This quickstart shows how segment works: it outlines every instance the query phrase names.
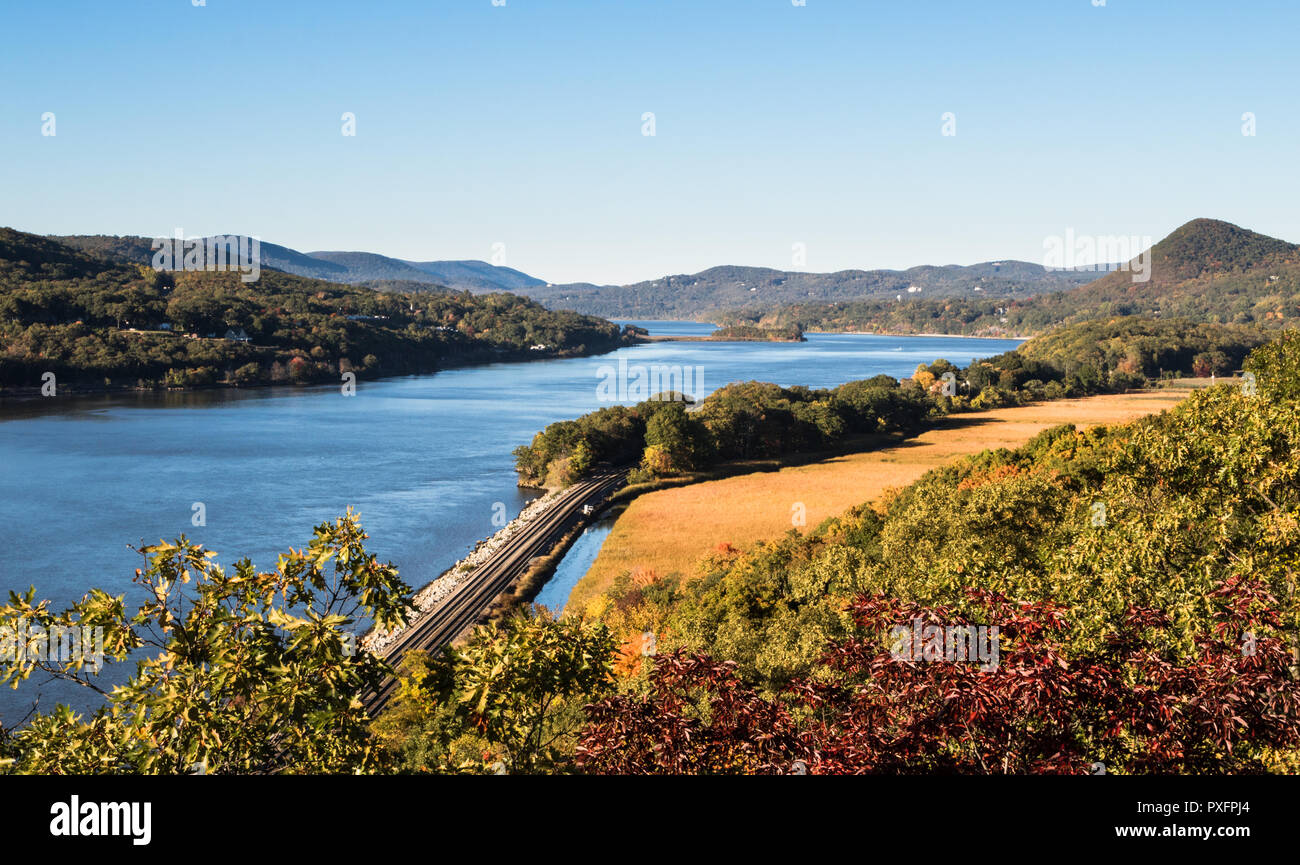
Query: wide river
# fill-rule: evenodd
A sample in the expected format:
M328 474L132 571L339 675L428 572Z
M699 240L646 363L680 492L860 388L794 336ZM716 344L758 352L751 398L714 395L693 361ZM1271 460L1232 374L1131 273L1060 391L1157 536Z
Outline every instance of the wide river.
M1015 348L1019 340L812 334L805 343L666 342L634 346L596 357L490 365L358 384L356 396L344 397L338 387L280 388L37 400L0 405L0 523L7 532L0 546L0 589L22 590L31 585L58 610L94 586L139 602L131 577L142 560L130 547L184 534L218 552L224 565L246 556L263 568L273 568L278 552L308 543L313 525L341 515L350 504L360 512L374 552L397 565L406 581L417 588L434 578L497 528L492 522L502 505L511 519L537 492L518 489L511 452L545 425L600 408L601 367L618 363L688 365L702 370L702 394L744 379L824 388L882 373L901 377L940 357L961 365ZM16 691L0 688L0 721L13 725L26 714L39 690L42 711L61 701L83 710L99 703L93 692L62 682L38 687L35 676ZM638 322L657 334L707 335L712 325L676 322ZM106 666L111 682L131 673L134 664ZM200 502L207 524L192 525Z

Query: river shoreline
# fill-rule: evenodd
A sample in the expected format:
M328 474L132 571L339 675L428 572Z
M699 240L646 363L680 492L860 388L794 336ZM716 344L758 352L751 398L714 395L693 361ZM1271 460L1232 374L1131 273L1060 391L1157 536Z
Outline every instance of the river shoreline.
M297 390L340 386L326 379L300 382L261 382L242 385L221 383L192 387L141 387L129 385L116 385L94 387L58 384L55 397L41 394L42 385L17 388L0 388L0 411L7 406L15 406L64 397L81 398L152 394L157 395L262 391L274 388L287 388ZM580 352L560 352L541 354L534 352L514 352L485 359L469 359L441 364L431 369L399 374L368 376L357 374L357 383L391 381L413 377L431 376L441 372L487 366L502 363L531 363L606 355L626 347L651 342L644 339L631 339L607 348Z
M339 398L338 385L193 391L72 395L61 389L59 398L0 401L0 460L8 466L6 495L0 510L12 536L0 554L0 570L15 576L14 587L35 583L40 597L59 609L79 599L92 586L135 600L140 589L131 580L139 558L127 547L182 535L218 553L225 566L246 556L266 571L286 549L306 542L314 526L333 520L351 506L362 516L369 551L397 566L408 585L425 589L498 529L491 519L504 507L508 519L544 493L520 487L511 452L552 423L569 420L609 405L599 397L600 366L617 363L706 365L713 389L733 381L775 381L826 389L877 374L908 376L919 362L943 355L960 364L1015 346L973 341L814 336L796 348L760 344L644 343L596 356L538 359L546 362L473 364L435 374L368 380L357 387L357 399ZM65 702L81 712L98 705L85 689L42 683L42 703ZM22 694L0 694L0 713L7 717L27 711ZM646 322L652 332L695 334L710 328Z
M516 518L512 520L492 535L479 541L470 553L413 593L412 600L417 611L404 626L382 632L373 627L364 633L359 641L363 648L376 654L380 653L405 631L417 624L455 590L481 564L489 558L504 544L538 518L545 514L558 497L560 490L552 490L528 503Z
M833 331L809 330L805 332L829 335L845 335L868 336L897 337L950 338L990 340L1000 341L1009 340L1026 340L1031 337L1016 335L977 335L934 333L887 333L860 331Z
M803 330L804 334L871 336L899 338L913 338L1001 340L1028 340L1031 336L1016 334L992 335L977 335L946 333L916 333L863 331L857 330L824 330L811 328ZM642 338L642 342L678 342L795 343L799 341L786 339L714 339L707 335L663 335L653 336ZM691 321L664 319L670 321L685 323L696 323Z
M798 530L805 534L825 520L909 486L927 472L987 450L1019 448L1043 430L1069 423L1081 429L1125 423L1177 406L1197 385L1180 388L1163 388L1038 402L1025 405L950 415L913 438L879 439L873 445L772 460L773 465L717 478L701 478L655 490L644 490L620 515L594 562L573 588L565 607L580 611L608 590L620 574L637 572L688 579L698 575L695 565L724 541L742 550L760 542L775 540L794 528L789 504L795 500L807 504ZM663 544L665 535L675 538L672 544Z

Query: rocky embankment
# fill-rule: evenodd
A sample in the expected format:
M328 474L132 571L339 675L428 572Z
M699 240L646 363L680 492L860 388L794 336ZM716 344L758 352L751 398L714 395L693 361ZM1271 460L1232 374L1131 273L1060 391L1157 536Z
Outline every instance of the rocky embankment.
M415 594L413 600L416 610L406 628L414 626L446 599L480 566L486 562L513 538L546 512L559 495L559 491L552 491L529 503L517 517L493 535L479 542L469 554ZM406 629L400 628L389 631L373 629L362 638L361 646L372 653L381 653Z

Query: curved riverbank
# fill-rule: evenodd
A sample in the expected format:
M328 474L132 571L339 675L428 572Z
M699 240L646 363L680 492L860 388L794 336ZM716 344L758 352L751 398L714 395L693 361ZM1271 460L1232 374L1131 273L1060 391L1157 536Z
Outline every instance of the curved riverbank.
M831 457L802 464L650 492L635 498L615 523L594 563L569 596L565 612L585 613L621 573L690 577L698 560L724 543L739 547L780 536L793 528L802 532L856 505L879 498L889 489L908 485L923 474L958 457L989 449L1018 447L1046 428L1072 422L1081 428L1123 422L1175 406L1188 392L1181 390L1156 390L1054 401L950 416L915 438L877 450Z
M706 393L733 381L760 380L829 387L876 374L909 375L919 362L945 357L959 364L1006 349L987 342L817 335L805 343L671 343L634 345L603 356L492 364L362 382L353 397L342 397L337 386L103 395L15 402L0 413L0 461L8 468L0 512L12 536L0 550L0 572L13 575L15 588L33 584L59 610L94 586L137 603L143 595L131 577L141 560L128 546L184 535L218 553L225 566L247 555L259 568L271 568L284 549L307 542L315 525L335 519L351 505L361 516L371 553L396 565L408 584L426 586L502 527L493 518L516 516L539 492L520 489L511 452L548 425L606 406L598 394L602 366L675 364L703 367ZM54 682L0 693L0 719L21 719L37 691L44 706L62 701L81 711L91 711L102 701L88 689ZM108 665L102 678L108 687L123 681L130 665Z
M32 402L56 401L67 398L88 398L128 395L250 392L274 388L306 389L342 386L343 380L340 374L337 384L333 378L296 381L261 381L238 384L233 382L217 382L205 385L177 386L101 385L91 386L80 383L58 383L53 396L44 393L44 385L0 387L0 411L9 406ZM506 363L527 363L593 357L611 353L620 349L649 342L644 338L631 337L606 346L541 351L523 350L494 350L490 349L448 357L432 365L401 373L380 373L354 369L355 385L419 376L435 375L442 372Z

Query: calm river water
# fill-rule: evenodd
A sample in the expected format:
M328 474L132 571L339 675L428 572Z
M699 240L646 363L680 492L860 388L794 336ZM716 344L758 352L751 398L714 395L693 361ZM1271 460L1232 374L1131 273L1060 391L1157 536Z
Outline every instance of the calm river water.
M701 368L705 394L733 381L752 380L825 387L882 373L901 377L940 356L958 364L1013 349L1020 340L813 334L806 343L660 343L631 347L596 357L492 365L358 384L356 396L343 398L338 387L286 388L55 399L0 405L0 519L7 535L0 545L0 590L21 590L32 584L59 609L94 585L139 600L130 579L141 558L128 547L184 534L218 552L225 565L246 556L265 569L274 566L278 552L308 543L313 525L340 515L350 504L360 512L374 552L398 565L406 581L417 587L431 580L493 531L494 506L501 502L512 519L536 493L517 488L511 451L549 423L598 409L599 368L626 358L630 364L680 364ZM24 715L39 690L42 710L62 701L84 709L98 701L78 687L54 684L37 689L35 677L17 691L0 690L0 719L12 725ZM675 322L638 322L657 334L707 334L712 325ZM203 503L207 525L193 526L194 503ZM558 584L545 595L553 603L568 595ZM134 665L109 665L114 679Z

